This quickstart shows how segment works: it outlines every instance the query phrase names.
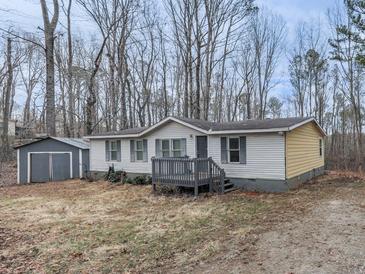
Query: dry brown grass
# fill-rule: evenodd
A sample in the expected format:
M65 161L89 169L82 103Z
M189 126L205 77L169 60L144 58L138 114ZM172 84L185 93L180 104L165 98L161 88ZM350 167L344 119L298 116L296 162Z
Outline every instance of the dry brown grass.
M226 195L203 196L198 198L156 195L152 194L150 186L112 185L104 182L90 183L75 181L7 187L0 189L0 272L69 272L73 273L108 272L142 272L191 271L203 265L229 260L248 250L260 232L275 224L304 212L315 205L314 201L322 199L333 192L327 183L327 179L318 185L281 195L266 194L254 195L237 192Z

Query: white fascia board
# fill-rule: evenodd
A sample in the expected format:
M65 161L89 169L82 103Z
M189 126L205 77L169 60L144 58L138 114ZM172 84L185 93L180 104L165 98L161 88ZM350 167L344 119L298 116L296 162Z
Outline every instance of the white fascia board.
M108 135L92 136L85 136L82 138L88 140L99 139L115 139L132 138L137 138L141 136L138 134L130 134L128 135Z
M271 133L285 131L289 131L289 128L285 127L283 128L279 128L263 129L245 130L229 130L215 131L211 131L210 130L209 135L219 135L236 134L240 134L259 133Z
M300 123L294 125L290 127L289 126L289 131L291 131L305 124L310 122L314 122L316 125L320 130L323 135L323 136L327 136L326 132L324 130L319 124L315 118L310 118Z
M326 133L314 118L310 118L294 125L290 127L275 128L265 129L240 130L221 130L219 131L205 130L190 124L173 117L167 117L158 123L145 130L138 134L120 135L115 135L93 136L85 136L84 139L109 139L138 138L150 132L169 121L173 121L180 124L198 131L204 134L209 135L215 135L238 134L261 133L285 132L290 131L307 123L314 121L324 136L326 136Z
M131 138L138 138L143 136L169 121L173 121L180 124L198 131L205 134L209 134L209 132L200 128L180 120L173 117L167 117L158 123L152 126L137 134L119 135L114 135L94 136L86 136L83 138L88 139L102 139Z

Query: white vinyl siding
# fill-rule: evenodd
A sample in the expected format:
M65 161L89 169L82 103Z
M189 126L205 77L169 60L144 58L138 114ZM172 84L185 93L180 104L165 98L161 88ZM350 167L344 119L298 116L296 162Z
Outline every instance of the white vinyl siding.
M257 178L266 179L274 179L281 180L285 179L285 138L277 133L264 133L260 134L246 134L246 143L247 155L246 164L243 165L238 163L221 163L221 138L219 137L239 137L239 135L233 136L221 135L223 136L208 136L208 156L212 157L213 160L225 170L227 177L236 178L246 178L253 179ZM228 138L227 139L227 147L228 145Z
M156 152L155 147L156 139L186 139L186 154L190 157L196 157L196 149L195 142L196 136L202 136L201 132L195 130L179 124L175 122L171 122L164 125L147 135L142 137L142 138L147 140L148 144L148 161L146 162L141 161L131 162L130 159L130 139L121 139L121 162L112 162L117 170L122 169L128 173L151 173L151 157L154 157ZM90 170L95 171L107 171L110 163L106 162L103 156L105 153L105 140L98 140L92 139L90 142Z
M208 136L208 157L212 157L214 161L224 169L227 177L236 178L248 178L253 179L257 178L266 179L274 179L281 180L285 179L285 138L277 133L263 133L259 134L246 134L246 164L234 163L221 164L221 148L220 137L238 137L241 135L226 135ZM177 139L186 138L186 155L193 158L196 157L196 143L195 145L196 136L202 136L201 132L192 129L174 122L164 125L142 138L147 139L148 145L148 162L139 161L130 162L130 139L121 139L121 162L114 163L115 169L122 169L128 173L140 173L151 174L151 162L150 158L155 156L156 151L155 149L156 139ZM105 140L90 140L90 169L93 171L107 171L109 163L105 161L105 145L104 147Z

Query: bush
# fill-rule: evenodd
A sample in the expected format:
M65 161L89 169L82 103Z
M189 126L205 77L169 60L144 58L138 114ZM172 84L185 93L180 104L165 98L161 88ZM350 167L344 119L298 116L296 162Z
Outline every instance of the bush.
M152 184L152 178L150 176L140 175L142 176L137 176L133 178L127 177L124 178L123 183L135 185L145 185Z
M114 170L114 166L109 167L109 168L108 172L105 177L106 180L112 183L118 183L124 181L124 179L126 176L126 172L122 171L116 171Z
M129 177L125 177L123 181L123 183L128 184L133 184L134 182L134 180L133 179Z
M146 185L147 183L147 177L145 176L136 176L134 179L134 184L139 185Z

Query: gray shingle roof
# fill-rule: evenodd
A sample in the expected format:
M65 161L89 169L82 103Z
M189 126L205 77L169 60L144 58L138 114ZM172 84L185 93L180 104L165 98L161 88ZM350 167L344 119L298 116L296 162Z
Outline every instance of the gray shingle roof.
M52 137L48 136L48 137L38 139L28 142L24 144L17 145L13 147L15 149L29 145L33 144L34 143L40 142L47 139L51 139L56 140L81 149L90 149L89 142L79 138L68 138L56 137Z
M122 135L129 135L138 134L142 132L148 128L149 127L136 127L134 128L130 128L118 131L113 131L109 132L99 133L91 135L92 136L105 136Z
M51 137L51 138L59 141L70 145L73 146L77 147L81 149L89 149L89 142L86 141L82 139L78 138L67 138L55 137Z
M240 130L253 130L266 129L285 128L290 127L294 125L302 122L310 118L282 118L276 119L254 120L249 120L230 122L225 122L219 123L193 119L187 118L175 118L182 121L203 129L206 130L217 131Z
M305 121L309 120L311 118L296 118L298 117L290 118L269 119L263 120L249 120L230 122L224 122L220 123L216 122L211 122L202 120L186 118L178 117L171 117L185 123L189 124L205 131L218 132L218 131L251 130L259 130L282 129L288 128ZM140 127L136 128L125 129L120 131L100 133L101 134L95 134L89 137L108 136L125 136L143 133L149 127Z

